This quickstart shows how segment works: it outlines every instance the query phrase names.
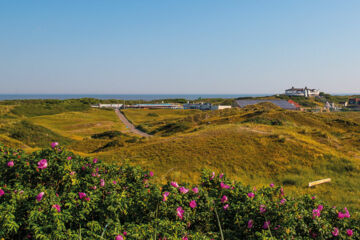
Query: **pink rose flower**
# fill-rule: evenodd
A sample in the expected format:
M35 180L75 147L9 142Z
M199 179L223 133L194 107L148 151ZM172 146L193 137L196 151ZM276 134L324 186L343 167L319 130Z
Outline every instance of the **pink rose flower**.
M61 212L61 207L57 204L53 205L52 204L52 208L54 208L59 212Z
M254 198L255 194L252 192L251 192L246 195L250 198Z
M45 193L44 192L40 192L36 197L36 199L39 203L41 201Z
M339 235L339 229L335 227L333 231L332 230L332 235L336 237L337 236Z
M100 186L103 187L105 186L105 180L104 179L100 179Z
M95 165L98 161L98 159L96 158L95 159L94 157L93 162Z
M180 187L179 186L176 182L171 182L171 186L175 187L176 188Z
M220 184L221 188L225 189L229 189L231 187L229 185L225 184L222 182Z
M4 195L5 194L4 190L0 189L0 197Z
M121 235L117 235L115 239L116 240L123 240L123 236Z
M247 228L248 227L250 230L253 226L253 221L251 218L248 222Z
M228 201L228 197L225 195L221 198L221 202L224 203Z
M38 168L41 169L46 169L48 165L47 160L45 159L43 159L39 161L38 164Z
M168 200L167 199L170 194L170 192L164 192L162 196L163 196L163 200L164 202Z
M191 208L195 208L197 205L195 200L191 200L193 201L190 201L189 205Z
M270 225L270 221L265 221L263 225L263 229L268 229Z
M230 204L227 204L223 206L223 209L226 210L228 209L229 205Z
M320 215L320 210L318 209L313 209L313 218L320 217L321 213Z
M153 171L150 171L149 174L150 177L153 177L154 175Z
M7 164L8 167L13 167L14 166L14 162L13 161L9 161Z
M54 148L60 144L57 142L52 142L51 144L51 148Z
M262 214L266 212L266 206L264 205L260 205L260 209L259 207L260 211L260 214Z
M353 230L349 229L347 229L346 232L347 235L351 237L353 234Z
M213 180L215 177L215 172L212 172L212 174L210 178L210 180Z
M81 199L86 197L86 194L82 192L77 193L79 194L79 198Z
M178 207L176 210L177 216L181 219L183 219L184 211L182 208L183 207Z
M191 190L196 194L199 192L199 191L197 187L195 187Z
M272 189L274 187L274 183L271 183L270 186Z
M190 190L184 187L180 187L179 190L182 194L185 194Z

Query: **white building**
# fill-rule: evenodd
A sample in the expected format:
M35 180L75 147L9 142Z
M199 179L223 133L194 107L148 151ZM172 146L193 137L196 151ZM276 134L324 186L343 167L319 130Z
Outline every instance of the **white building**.
M232 106L230 105L213 105L211 108L211 110L220 110L232 108Z
M190 109L207 110L220 110L230 108L232 107L229 105L213 105L210 103L186 103L188 104L184 104L183 107L185 109Z
M99 108L108 108L119 109L124 105L122 104L96 104L98 105L93 105L90 107Z
M285 90L285 95L290 96L295 96L312 97L319 96L320 92L319 90L315 89L310 89L306 87L304 88L296 88L292 87L292 88Z

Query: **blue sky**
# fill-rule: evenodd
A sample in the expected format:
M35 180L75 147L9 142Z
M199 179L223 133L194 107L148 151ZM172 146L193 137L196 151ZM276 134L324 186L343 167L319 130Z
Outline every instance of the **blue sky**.
M158 94L190 94L205 93L222 94L245 93L278 93L291 86L320 88L324 92L339 93L360 93L360 1L351 0L343 1L321 0L317 1L235 0L191 0L153 0L111 1L79 0L73 1L23 0L0 0L0 93L39 93Z

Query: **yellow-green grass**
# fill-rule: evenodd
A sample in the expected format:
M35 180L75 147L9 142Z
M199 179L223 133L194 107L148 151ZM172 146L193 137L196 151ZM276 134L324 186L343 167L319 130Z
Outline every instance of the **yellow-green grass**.
M192 129L167 137L156 136L133 143L124 142L124 146L96 153L87 154L106 144L109 140L90 139L91 134L112 130L127 131L113 111L94 109L84 112L72 112L29 118L33 123L47 128L63 136L77 140L69 147L84 156L95 156L110 162L119 163L127 161L133 164L138 164L155 171L157 181L175 180L195 182L200 175L201 169L208 168L218 172L224 172L233 178L255 186L267 185L271 182L285 185L285 190L293 194L309 193L318 195L334 204L360 209L359 189L360 181L360 113L353 112L333 113L306 113L295 111L285 111L266 105L238 110L202 112L195 110L171 110L125 109L125 115L136 125L142 125L149 132L167 124L182 121L191 121ZM328 177L332 178L332 182L311 189L307 187L308 182ZM15 142L2 133L0 140L23 147L20 142ZM271 120L278 120L281 125L271 125Z
M355 145L341 145L341 140L320 128L316 130L328 133L325 137L312 134L313 128L305 125L301 129L294 121L282 126L270 126L258 124L238 124L210 125L201 130L191 133L165 138L154 138L143 143L114 151L102 153L99 155L108 161L119 162L128 160L135 164L139 164L155 171L159 181L171 180L195 182L199 176L201 169L206 168L212 169L218 172L225 172L232 178L243 181L244 183L259 186L266 184L273 181L278 184L285 184L285 188L293 194L304 193L317 194L335 204L357 208L360 204L359 195L360 191L357 187L360 183L359 164L360 148ZM332 178L332 182L312 189L307 188L308 182L328 177ZM298 121L300 121L302 113L298 113ZM305 134L300 131L305 129Z
M109 110L91 109L84 112L68 112L52 115L41 116L29 118L34 124L40 125L66 137L76 140L83 140L84 138L88 138L92 135L96 133L100 133L106 131L125 131L125 127L122 122L121 122L113 111Z
M194 110L172 109L125 109L121 111L124 113L128 120L132 122L136 126L141 125L142 129L149 133L162 126L168 123L174 122L184 118L188 116L196 114L202 112L199 110Z

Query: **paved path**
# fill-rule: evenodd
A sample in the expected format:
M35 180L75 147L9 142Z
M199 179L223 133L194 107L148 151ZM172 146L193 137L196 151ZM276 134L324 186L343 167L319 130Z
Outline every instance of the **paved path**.
M116 109L115 112L119 118L125 125L130 132L134 133L143 137L150 137L152 136L138 129L130 122L128 120L124 115L124 114L119 111L119 109Z

